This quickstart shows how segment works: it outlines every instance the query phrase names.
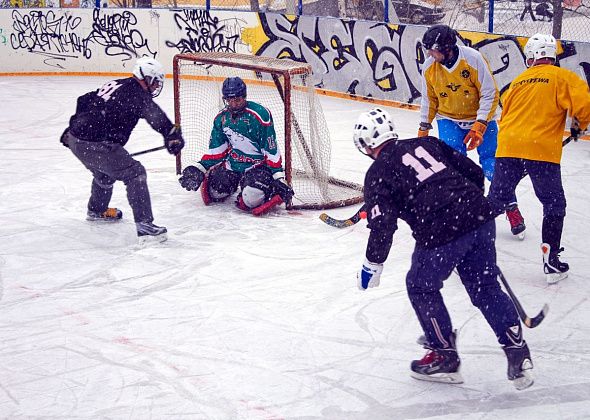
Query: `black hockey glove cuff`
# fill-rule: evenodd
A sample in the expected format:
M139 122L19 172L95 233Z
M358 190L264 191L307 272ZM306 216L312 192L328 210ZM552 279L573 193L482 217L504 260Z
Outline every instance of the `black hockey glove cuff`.
M68 139L69 127L65 129L60 138L60 143L67 148L69 148L68 141Z
M284 178L281 178L274 181L273 186L274 193L279 195L285 203L289 203L294 195L294 191L286 182Z
M197 191L203 181L205 177L205 174L195 166L189 166L184 169L180 178L179 177L179 182L182 187L189 191Z
M167 149L170 154L177 155L183 148L185 143L181 133L181 130L179 126L174 126L170 132L165 138L164 143Z
M580 136L584 134L584 129L583 131L580 127L579 121L574 117L571 122L570 131L571 137L575 140L573 141L577 141Z

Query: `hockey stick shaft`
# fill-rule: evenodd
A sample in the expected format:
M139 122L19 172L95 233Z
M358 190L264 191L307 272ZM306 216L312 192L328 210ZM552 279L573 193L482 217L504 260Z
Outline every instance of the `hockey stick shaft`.
M549 309L548 305L545 304L539 314L535 317L531 318L527 315L522 306L509 285L506 279L501 271L498 266L497 271L500 279L511 299L515 307L520 318L525 325L529 328L534 328L540 324L544 319Z
M357 211L354 215L346 219L336 219L332 217L325 213L322 213L319 217L323 222L331 226L338 228L343 228L351 226L359 222L361 219L366 218L366 208L364 203Z
M162 146L161 146L145 150L137 152L131 154L129 155L133 157L137 156L153 152L165 149L167 147L164 145Z
M563 147L570 143L572 140L577 141L577 137L570 135L570 136L563 140L562 143L562 147Z

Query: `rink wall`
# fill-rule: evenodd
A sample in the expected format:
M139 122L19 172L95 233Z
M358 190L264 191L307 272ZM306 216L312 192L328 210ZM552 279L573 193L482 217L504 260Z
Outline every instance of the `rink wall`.
M149 55L161 61L171 74L172 57L178 52L219 51L246 53L304 61L313 65L315 85L319 88L345 95L355 95L414 104L419 97L420 69L424 59L420 41L426 26L399 25L325 17L282 15L266 13L180 9L0 9L0 74L129 74L136 56ZM461 32L460 43L474 47L483 53L488 60L501 90L506 89L513 78L525 69L522 48L527 39L511 36ZM590 44L579 42L562 42L558 51L561 65L590 80Z

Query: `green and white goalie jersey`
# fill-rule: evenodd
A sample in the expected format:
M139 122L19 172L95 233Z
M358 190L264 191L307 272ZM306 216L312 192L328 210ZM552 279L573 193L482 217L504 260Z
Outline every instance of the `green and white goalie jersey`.
M199 163L206 170L225 160L226 169L241 173L254 166L266 166L271 172L275 180L284 176L281 154L277 145L273 119L269 110L256 102L247 101L245 109L234 117L226 107L215 117L210 139L208 152L204 155Z

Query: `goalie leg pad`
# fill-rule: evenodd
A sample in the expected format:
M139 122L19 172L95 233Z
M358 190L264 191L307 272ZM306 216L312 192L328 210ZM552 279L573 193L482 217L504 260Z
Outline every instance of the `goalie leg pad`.
M206 178L206 188L202 187L202 191L205 189L210 202L219 202L223 201L234 193L237 189L241 178L241 174L227 169L223 166L217 166L211 170Z
M250 187L262 191L264 195L264 201L269 200L274 194L272 185L273 185L274 180L269 169L265 167L255 167L245 172L240 184L243 191L248 187ZM249 207L257 207L256 205Z
M254 208L259 206L265 202L265 193L263 190L248 185L248 186L244 187L242 191L242 199L244 204L249 208Z
M260 216L267 213L268 212L274 208L274 207L283 203L282 199L279 195L275 195L269 200L257 207L253 209L252 210L252 214L255 216Z

